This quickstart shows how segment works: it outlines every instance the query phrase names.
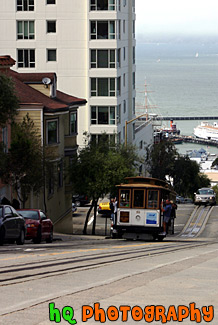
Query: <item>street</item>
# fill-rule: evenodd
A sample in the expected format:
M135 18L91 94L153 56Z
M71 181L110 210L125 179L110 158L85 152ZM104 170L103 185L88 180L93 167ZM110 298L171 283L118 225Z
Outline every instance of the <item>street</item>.
M107 239L103 236L97 236L65 235L55 234L55 241L51 244L42 243L38 245L26 242L24 246L11 245L7 244L0 248L0 258L1 262L0 273L1 298L0 307L0 323L5 325L9 324L28 325L45 325L58 323L65 324L73 324L75 319L78 325L86 321L89 325L105 321L108 325L113 319L118 324L132 324L136 321L145 322L148 316L144 315L140 321L141 314L147 306L162 307L162 313L158 320L158 312L152 322L156 324L167 322L178 324L179 317L184 317L183 322L190 325L197 321L191 321L191 317L200 317L203 324L210 320L211 324L217 324L218 317L217 274L218 263L217 218L218 206L214 209L204 230L199 237L191 239L179 236L194 207L190 205L182 205L178 207L175 229L175 235L167 237L162 243L154 242ZM127 319L123 318L125 314L122 310L121 305L130 308ZM105 230L100 219L97 223L99 229ZM181 313L175 313L179 306L183 306ZM168 315L169 306L175 306L173 314L171 309ZM186 317L182 316L183 312L187 313ZM209 310L202 309L206 305Z

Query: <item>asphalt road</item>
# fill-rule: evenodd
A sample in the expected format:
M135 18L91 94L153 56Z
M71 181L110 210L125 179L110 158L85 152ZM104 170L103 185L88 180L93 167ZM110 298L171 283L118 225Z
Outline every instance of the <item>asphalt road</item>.
M38 245L27 242L24 246L6 245L0 248L0 324L9 325L41 325L56 324L49 319L54 314L60 316L61 324L72 324L74 319L81 325L86 316L87 324L99 324L97 308L102 308L101 313L105 320L105 324L110 324L111 317L118 312L118 319L113 322L120 325L124 323L131 324L138 323L141 314L145 317L144 308L151 305L155 308L162 308L162 316L150 322L154 324L162 324L165 316L167 323L179 324L178 316L182 317L182 311L188 315L182 322L186 324L194 324L196 320L191 321L191 317L196 315L201 318L202 324L206 324L204 318L212 324L218 324L218 283L217 279L218 257L218 224L217 220L218 206L214 209L204 230L198 238L188 239L182 239L179 235L195 206L191 205L180 205L177 212L175 235L167 237L162 243L137 241L130 242L123 240L106 239L102 236L95 236L65 235L55 234L55 241L51 244L42 243ZM121 305L130 308L127 321L122 321ZM107 309L114 305L113 313L107 315ZM206 317L206 311L202 306L214 306L209 308ZM97 223L100 230L102 218ZM167 314L171 305L171 314ZM144 318L139 323L146 323ZM80 215L77 220L84 218ZM88 317L88 309L91 313Z

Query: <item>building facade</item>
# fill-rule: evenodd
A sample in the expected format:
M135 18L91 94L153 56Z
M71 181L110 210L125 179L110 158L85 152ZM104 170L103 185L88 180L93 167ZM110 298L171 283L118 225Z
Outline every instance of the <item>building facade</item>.
M111 137L118 136L118 141L124 142L125 136L125 120L130 120L135 112L135 0L37 0L2 0L0 15L0 55L11 55L16 61L15 71L28 73L37 72L56 72L58 79L58 89L67 93L76 93L78 97L87 98L87 104L78 111L78 144L83 146L83 132L88 132L97 140L101 133L105 132ZM128 130L128 141L132 143L133 131L134 124Z
M16 95L19 99L19 104L18 113L15 118L16 122L22 122L27 115L34 123L34 127L40 137L42 146L47 154L47 159L50 159L49 170L45 173L46 177L41 190L38 194L30 193L28 200L25 207L28 208L38 208L44 210L54 223L56 231L67 232L72 233L72 187L70 183L67 171L70 164L77 151L77 116L80 108L87 104L85 99L72 96L57 90L57 77L55 73L19 73L11 69L15 61L9 56L0 56L0 73L4 73L14 81ZM0 198L5 197L11 201L15 198L16 193L10 190L11 188L0 183ZM10 146L10 139L8 135L7 147ZM6 144L3 138L0 135L0 139Z

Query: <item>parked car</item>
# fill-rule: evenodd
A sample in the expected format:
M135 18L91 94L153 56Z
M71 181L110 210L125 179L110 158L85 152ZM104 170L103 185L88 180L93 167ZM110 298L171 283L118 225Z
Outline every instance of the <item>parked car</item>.
M184 199L185 201L184 197L180 196L176 196L176 203L179 204L184 203Z
M216 193L212 190L214 189L208 188L199 188L195 194L194 192L194 204L197 205L215 205L216 203Z
M52 221L48 218L47 218L45 214L42 210L38 209L20 209L16 211L18 211L20 215L24 217L26 224L27 231L26 234L26 239L32 239L34 243L39 243L43 240L46 240L47 243L51 243L53 240L53 225Z
M99 204L98 213L99 214L104 215L108 215L108 217L111 213L110 204L109 200L108 202L102 202Z
M0 245L3 245L5 240L12 242L17 241L15 242L19 245L23 245L25 240L26 230L25 221L23 217L19 215L19 214L12 206L8 205L0 205Z
M72 203L72 211L73 213L77 211L77 207L75 203Z
M76 204L77 207L84 206L90 203L90 201L87 195L82 195L76 194L72 196L72 202Z

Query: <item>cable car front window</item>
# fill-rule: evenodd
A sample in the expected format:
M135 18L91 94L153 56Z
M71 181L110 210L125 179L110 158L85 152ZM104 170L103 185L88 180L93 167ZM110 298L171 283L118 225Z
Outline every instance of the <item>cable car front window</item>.
M130 190L120 190L120 201L119 199L120 205L119 203L120 207L130 207Z
M144 190L134 190L133 193L134 196L133 201L133 206L136 208L144 208Z
M152 209L158 209L158 191L156 190L148 190L148 195L147 208Z

